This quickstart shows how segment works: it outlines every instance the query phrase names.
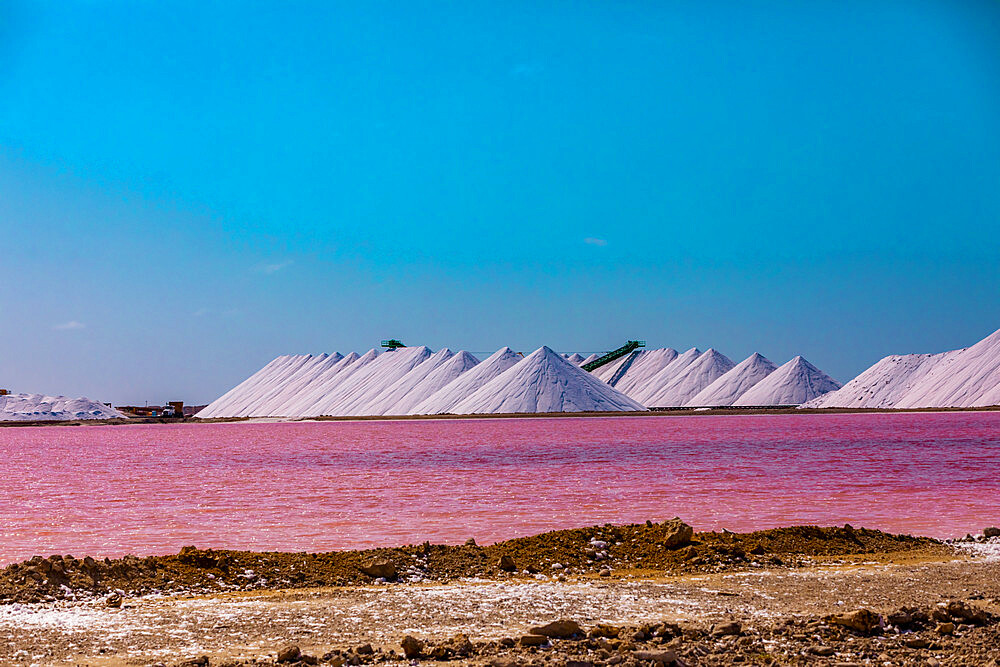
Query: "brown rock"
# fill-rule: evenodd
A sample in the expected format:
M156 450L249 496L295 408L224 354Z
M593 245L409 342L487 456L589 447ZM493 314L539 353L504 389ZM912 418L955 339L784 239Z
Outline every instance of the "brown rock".
M632 655L635 659L641 662L650 662L659 663L665 665L670 665L677 661L676 653L672 650L656 651L642 651L634 651Z
M725 623L714 625L711 632L712 635L718 637L730 635L740 635L742 631L741 623L734 621Z
M300 663L307 665L318 665L320 661L318 657L312 655L306 654L302 654L300 657Z
M290 663L298 661L302 655L299 647L295 645L290 645L280 650L277 655L277 662L282 663Z
M374 562L360 568L363 573L374 578L382 578L388 580L396 579L397 573L396 567L391 561L386 560Z
M470 538L466 540L465 545L466 546L477 546L476 540L474 538Z
M607 638L609 639L618 637L621 631L621 627L605 624L598 624L589 631L588 637L593 638Z
M878 615L867 609L862 609L838 615L833 616L828 619L832 624L840 625L864 634L869 634L880 625L881 619Z
M951 622L941 623L937 626L935 630L938 634L945 635L950 635L954 634L955 628L955 624Z
M402 640L401 645L405 659L411 659L419 658L424 646L423 642L409 635Z
M946 613L953 619L975 625L985 625L989 620L989 614L984 610L971 606L960 600L949 601L945 609Z
M661 542L663 546L669 549L679 548L689 544L693 536L693 528L677 518L674 518L664 524L664 533Z
M582 634L582 629L577 622L570 620L559 620L540 626L533 627L528 630L529 634L553 638L567 638L576 635Z
M510 572L517 570L516 564L511 556L505 554L500 557L498 563L498 567L501 571Z
M105 606L112 608L119 608L122 606L123 600L122 596L118 593L114 593L105 600Z
M355 652L359 655L371 655L375 652L371 644L364 644L366 645L361 645L355 648Z
M928 647L930 643L927 639L920 637L911 637L904 640L904 644L909 648L916 649L923 649Z
M210 664L209 657L204 655L198 657L186 660L180 663L178 667L204 667Z
M520 646L524 647L537 646L542 646L548 643L548 638L544 636L540 635L529 634L521 637L518 642Z
M983 535L987 538L1000 537L1000 528L996 527L988 527L983 530Z
M834 648L830 646L815 646L810 649L813 654L826 657L832 656L836 652Z
M467 635L463 634L459 634L450 639L447 645L454 655L460 657L466 657L474 652L474 647Z

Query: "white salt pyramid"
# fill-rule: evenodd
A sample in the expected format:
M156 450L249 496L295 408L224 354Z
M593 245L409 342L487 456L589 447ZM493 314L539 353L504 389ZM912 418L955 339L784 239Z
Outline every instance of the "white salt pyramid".
M704 353L700 355L680 373L673 376L671 380L660 387L657 391L647 395L643 403L650 407L668 407L683 406L696 394L733 368L735 364L724 355L711 348Z
M334 376L328 378L295 405L294 410L289 410L291 416L313 417L331 414L334 406L345 397L340 391L352 378L364 372L383 355L376 349L372 348Z
M641 385L635 387L630 391L629 396L643 405L652 405L649 400L666 387L677 376L683 373L702 353L696 348L691 348L665 364L660 370Z
M468 352L461 351L449 359L446 363L440 365L409 390L407 394L399 399L398 402L379 413L387 415L404 415L441 389L472 369L479 364L478 359ZM420 369L423 365L416 368L414 372Z
M309 357L296 371L278 382L271 383L255 402L254 406L247 411L248 416L255 417L281 416L278 408L286 401L287 396L296 395L314 382L320 376L343 359L342 355L336 353L332 355L323 354Z
M802 407L892 408L918 384L944 355L940 354L913 354L909 355L893 355L884 358L845 385L841 389L824 394L806 403Z
M451 413L457 404L523 359L508 347L503 347L485 360L461 375L429 396L411 409L408 413L413 415L428 414L442 414Z
M317 374L308 385L293 393L287 393L283 394L281 403L272 409L270 416L292 417L303 416L307 414L307 408L329 392L331 387L338 382L342 381L354 369L359 367L358 361L361 357L355 352L351 352L333 365Z
M431 357L432 353L426 346L400 348L386 352L360 372L353 375L338 387L338 400L322 414L332 416L361 416L373 414L369 411L371 403L387 388L402 380L404 376Z
M687 402L686 407L730 406L741 396L756 384L772 373L778 367L769 360L758 353L754 353L706 387Z
M247 416L274 385L279 384L298 371L301 366L309 362L311 355L284 355L278 357L242 383L209 405L197 414L200 418L217 417L236 417Z
M643 410L642 406L563 358L548 347L543 346L457 404L451 412L462 414L492 414L548 412L621 411Z
M984 407L1000 404L1000 331L996 331L971 347L937 354L892 355L883 359L849 382L841 389L809 402L805 407L914 408L939 407Z
M800 356L797 356L774 371L755 385L734 402L734 406L755 406L800 405L818 396L840 388L837 382Z
M670 347L644 351L638 355L616 383L614 375L606 381L619 391L628 395L634 390L646 386L649 380L678 357L678 352Z

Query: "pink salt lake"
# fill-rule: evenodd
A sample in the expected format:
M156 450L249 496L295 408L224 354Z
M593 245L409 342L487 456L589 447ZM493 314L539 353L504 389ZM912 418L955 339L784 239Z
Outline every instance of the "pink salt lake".
M797 524L844 524L942 537L957 536L1000 522L1000 412L754 416L558 418L292 423L248 423L16 428L0 428L0 563L54 553L101 556L170 553L185 545L235 549L313 551L423 542L460 543L473 536L480 544L551 529L682 517L698 529L746 530Z

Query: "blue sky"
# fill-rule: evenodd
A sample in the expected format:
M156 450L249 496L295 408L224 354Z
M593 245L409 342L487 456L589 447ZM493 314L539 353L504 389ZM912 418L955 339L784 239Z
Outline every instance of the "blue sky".
M366 350L384 337L487 354L504 344L527 351L544 344L566 351L599 351L639 336L652 345L715 347L737 361L758 350L779 364L800 353L843 382L888 353L941 350L969 345L1000 326L1000 3L990 2L744 2L262 3L6 2L0 12L0 387L128 402L209 401L279 353Z

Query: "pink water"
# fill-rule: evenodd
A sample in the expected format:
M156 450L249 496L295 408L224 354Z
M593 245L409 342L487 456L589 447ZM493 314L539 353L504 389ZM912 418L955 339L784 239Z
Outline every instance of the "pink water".
M56 553L95 556L176 552L183 545L264 550L322 550L431 541L455 544L473 536L481 543L562 527L683 517L698 529L744 530L795 524L843 524L938 536L955 536L1000 522L1000 412L974 413L681 417L560 418L84 427L0 428L0 562Z

